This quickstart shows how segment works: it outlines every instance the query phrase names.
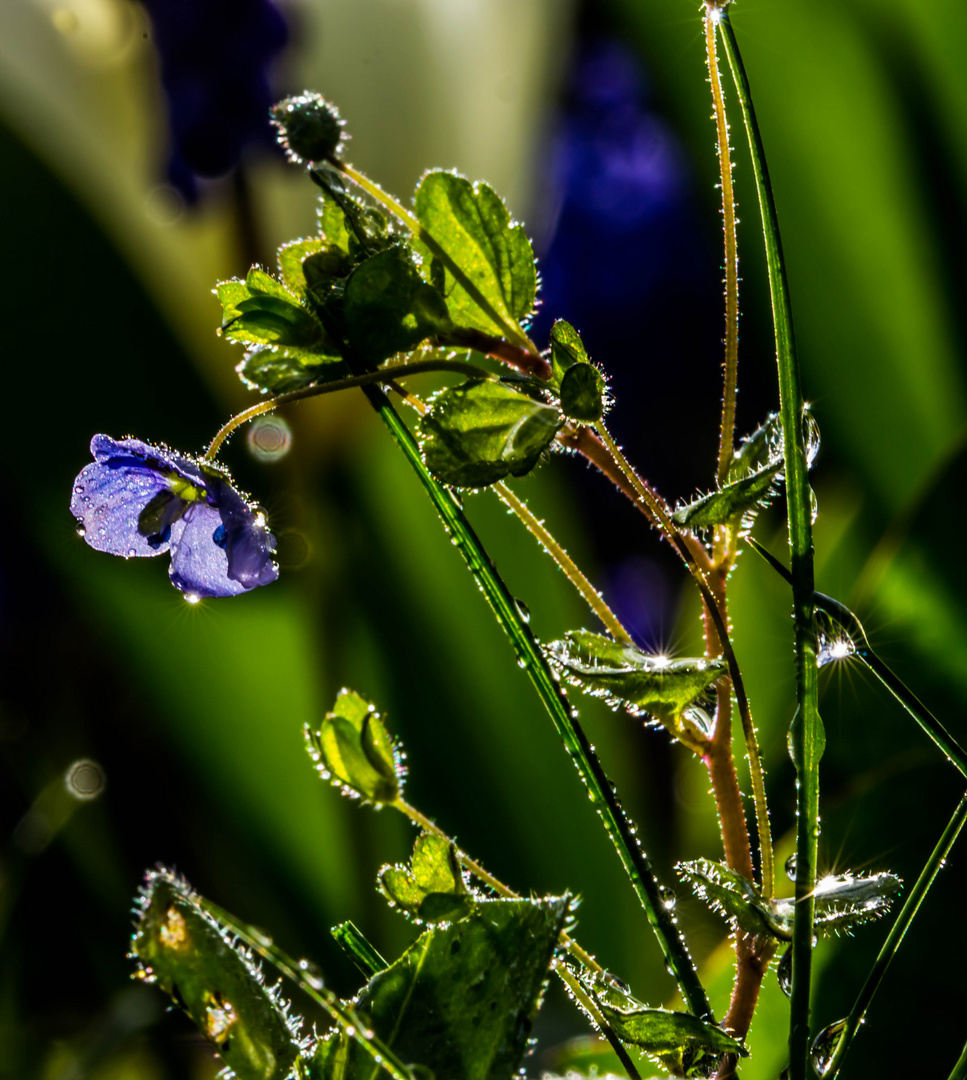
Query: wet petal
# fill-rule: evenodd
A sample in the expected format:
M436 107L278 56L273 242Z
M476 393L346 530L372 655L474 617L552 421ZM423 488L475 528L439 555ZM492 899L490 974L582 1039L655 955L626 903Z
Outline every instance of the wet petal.
M221 597L237 595L250 587L229 577L229 567L227 553L214 539L215 533L223 526L218 508L201 502L195 502L189 506L182 519L171 526L171 561L169 576L173 585L184 593L202 597Z
M153 556L167 550L169 544L162 542L153 547L138 529L139 516L149 502L167 487L167 481L162 475L132 457L124 457L87 465L76 478L71 500L71 511L83 529L83 536L87 543L97 550L124 556Z
M263 514L252 507L230 484L214 482L210 487L218 507L223 528L216 536L216 542L224 548L227 556L229 577L241 583L247 589L272 583L278 576L278 569L272 558L276 548L275 537L267 530Z

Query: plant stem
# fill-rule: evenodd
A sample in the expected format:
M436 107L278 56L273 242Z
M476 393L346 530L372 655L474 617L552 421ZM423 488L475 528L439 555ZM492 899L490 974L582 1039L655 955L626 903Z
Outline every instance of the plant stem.
M331 159L330 164L350 179L402 221L415 237L419 240L442 262L475 302L503 331L506 338L539 358L539 351L534 344L517 326L510 324L498 313L476 285L433 236L405 207L362 173L347 163Z
M259 416L272 412L282 405L347 389L377 384L391 384L398 378L420 373L436 371L468 375L474 378L493 378L492 373L481 367L467 362L452 360L445 361L429 360L396 365L390 368L361 374L320 384L316 384L271 397L244 410L231 419L217 432L202 458L203 461L213 461L225 441L238 427Z
M533 634L453 495L428 472L414 439L382 391L370 386L363 389L413 468L513 646L522 665L532 681L582 779L658 939L668 968L677 982L689 1010L704 1020L711 1016L710 1005L678 927L661 900L660 887L649 860L636 839L635 833L619 802L561 686L559 677L550 667Z
M819 762L825 741L818 706L818 685L813 618L813 556L811 508L802 418L803 403L790 300L775 204L748 81L726 8L709 12L719 25L742 112L751 154L762 221L774 323L784 444L789 540L793 581L797 710L790 734L797 775L797 840L796 911L793 935L793 978L790 1013L790 1080L805 1080L809 1074L809 1048L810 996L814 906L819 827Z
M251 950L270 963L283 975L295 983L314 1001L324 1009L339 1027L353 1038L372 1059L378 1071L381 1067L395 1080L414 1080L413 1074L397 1055L368 1029L363 1019L333 993L315 980L310 981L300 969L298 963L281 949L219 906L203 897L197 897L201 906L235 935Z
M948 1080L967 1080L967 1044L964 1049L949 1076Z
M725 313L726 329L725 340L723 404L717 474L717 481L720 486L726 482L733 454L736 395L738 347L738 261L734 194L732 180L732 167L728 125L717 57L715 31L716 21L707 9L704 21L705 27L706 52L716 125L722 196L725 258Z
M607 1040L616 1054L632 1080L641 1080L639 1072L622 1044L592 998L565 964L559 963L555 968L556 972ZM394 805L424 831L431 833L452 844L454 853L460 864L499 895L509 899L520 899L520 895L493 876L481 865L460 849L444 831L416 808L400 798ZM611 978L597 961L563 930L559 939L562 947L581 964L596 975L604 979Z
M840 1068L844 1057L892 960L928 892L936 878L967 819L967 793L960 802L901 909L846 1020L845 1025L823 1075L823 1080L833 1080ZM949 1080L966 1075L967 1061L963 1055Z
M596 430L605 447L636 492L637 498L648 507L651 517L659 523L664 533L685 563L701 593L707 614L714 627L722 653L726 660L742 723L750 767L759 844L763 894L771 897L774 887L774 861L763 773L754 724L740 669L729 636L725 617L706 577L681 533L677 530L663 502L637 475L603 424L599 422Z
M596 616L616 640L634 646L633 639L597 591L563 548L522 500L503 482L493 485L498 497L521 521L554 560L588 604Z

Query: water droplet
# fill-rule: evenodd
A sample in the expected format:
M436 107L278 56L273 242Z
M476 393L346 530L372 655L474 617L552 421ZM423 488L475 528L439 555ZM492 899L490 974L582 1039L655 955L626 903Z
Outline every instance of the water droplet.
M676 978L675 970L670 960L666 959L664 964L666 972L672 977Z
M78 536L82 538L86 536L86 528L83 522L79 520L76 520L75 531Z
M90 801L99 797L103 792L106 781L106 776L102 767L95 761L88 759L79 759L70 765L66 771L64 779L67 791L74 798L80 801Z
M200 604L201 598L198 594L187 592L184 595L185 602L190 605L195 605Z
M324 986L321 969L313 962L306 959L301 959L298 964L299 969L303 976L306 983L314 989L321 990Z
M514 603L517 611L520 617L525 624L529 624L531 616L530 609L522 600L515 598Z
M85 490L84 486L80 484L74 486L74 493L78 494L82 494Z
M830 1024L818 1034L812 1045L811 1052L811 1059L813 1067L820 1077L824 1075L828 1069L840 1037L847 1025L847 1020L843 1019Z
M795 883L797 871L797 855L794 853L785 861L784 868L787 878Z
M134 557L138 554L136 548L132 547L128 549L127 556L129 558Z
M782 955L776 969L776 974L779 985L783 992L787 997L791 997L792 981L792 949L790 945Z
M672 888L665 886L661 886L659 890L660 897L663 907L668 911L674 910L677 902L677 896Z

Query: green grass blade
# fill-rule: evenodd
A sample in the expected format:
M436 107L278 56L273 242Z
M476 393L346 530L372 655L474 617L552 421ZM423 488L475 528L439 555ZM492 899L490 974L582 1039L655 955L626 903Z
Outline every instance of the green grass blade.
M365 392L416 473L460 553L491 606L556 727L630 879L661 946L668 969L675 978L689 1010L703 1019L711 1018L711 1008L685 944L669 910L662 903L659 883L607 778L561 686L559 677L552 671L538 643L454 496L428 472L413 436L383 392L367 386Z
M796 915L793 939L793 980L790 1022L790 1080L805 1080L809 1073L809 1008L814 908L812 893L815 885L819 826L819 761L825 741L818 706L818 678L813 620L813 557L811 504L802 423L803 402L791 308L776 209L764 153L747 78L727 10L716 9L723 40L741 108L749 144L760 208L773 313L784 441L789 539L793 582L793 612L795 632L796 685L798 708L790 733L798 778L797 801L797 840Z
M872 999L904 937L967 819L967 793L960 802L900 911L847 1018L837 1044L823 1073L823 1080L834 1080L854 1036L861 1026ZM951 1073L950 1080L967 1077L967 1049Z

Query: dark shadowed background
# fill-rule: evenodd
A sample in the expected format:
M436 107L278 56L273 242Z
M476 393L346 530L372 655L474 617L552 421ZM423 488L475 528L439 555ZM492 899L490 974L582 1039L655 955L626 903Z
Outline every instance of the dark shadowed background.
M220 312L211 287L314 228L313 188L273 150L263 115L273 97L308 86L332 97L348 120L350 160L405 197L426 167L452 167L492 183L534 235L545 287L533 335L543 345L553 317L567 317L611 377L613 430L640 469L673 502L710 487L716 450L722 327L716 163L699 15L687 0L465 0L235 0L6 0L0 7L0 201L5 402L0 431L0 649L0 1078L176 1080L213 1076L218 1065L185 1020L128 977L129 907L144 868L161 860L294 954L313 958L340 994L358 984L327 930L351 917L386 956L399 954L413 933L373 889L378 866L405 857L412 837L400 819L349 805L314 776L302 746L302 725L319 720L343 684L376 701L408 751L410 799L517 890L580 893L580 939L650 1003L670 1000L672 987L641 911L540 705L419 487L359 394L290 408L291 452L260 462L237 436L224 459L264 507L280 540L281 578L268 590L189 608L167 582L163 559L126 562L93 552L75 536L68 501L92 434L134 435L196 453L249 397L232 370L240 356L215 334ZM756 97L786 244L805 388L824 436L817 467L817 586L854 606L883 655L962 740L967 692L967 581L960 560L966 523L965 258L967 235L967 39L954 1L741 0L732 13ZM963 782L871 677L849 664L824 672L823 869L893 869L912 883L962 793ZM646 646L698 649L697 598L637 513L582 463L559 456L518 486ZM966 853L955 849L853 1047L845 1076L946 1076L963 1043ZM720 854L705 775L664 735L585 699L580 712L665 881L677 859ZM780 858L792 850L793 776L784 741L794 702L789 595L772 571L747 554L732 579L735 642L760 730ZM778 401L752 175L734 116L743 282L739 428L748 433ZM471 517L542 639L594 622L532 541L486 493L467 500ZM886 930L883 923L819 946L816 1024L845 1015ZM784 1003L770 974L745 1077L775 1078L784 1061ZM721 924L680 894L679 921L714 981L719 1014L729 987ZM539 1026L546 1046L585 1029L555 986ZM761 517L756 536L783 554L782 506Z

